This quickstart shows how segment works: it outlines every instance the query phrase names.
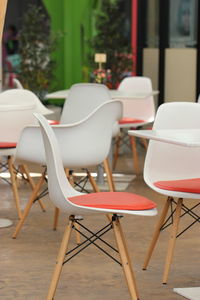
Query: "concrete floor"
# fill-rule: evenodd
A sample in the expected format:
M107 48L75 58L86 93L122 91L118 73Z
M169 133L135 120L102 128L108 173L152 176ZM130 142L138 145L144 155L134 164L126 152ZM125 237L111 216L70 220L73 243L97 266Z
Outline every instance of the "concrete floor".
M52 230L54 208L46 195L44 202L47 209L45 213L41 212L39 205L35 204L18 238L14 241L11 237L17 222L17 216L10 187L6 183L0 182L1 199L0 204L0 217L8 218L14 221L14 226L0 230L0 300L45 300L47 294L59 246L67 219L65 215L61 215L57 232ZM141 300L180 300L184 298L172 292L174 287L187 287L200 286L200 248L199 229L197 224L177 240L174 259L167 286L162 284L162 275L169 230L165 230L162 234L147 271L141 269L153 229L158 217L125 216L122 221L133 264ZM111 299L120 300L131 300L126 285L121 267L102 254L92 246L64 266L54 300L68 299L79 300L107 300ZM128 187L126 191L137 193L148 197L157 203L159 214L165 198L150 190L145 184L141 173ZM121 157L116 172L133 173L131 158ZM106 222L105 216L93 216L83 222L91 225L94 229ZM20 183L20 192L22 207L24 207L30 192L29 186L24 183ZM112 232L109 232L105 240L112 241ZM182 224L188 224L188 217L182 220ZM141 170L144 162L141 159ZM72 238L72 245L76 240Z

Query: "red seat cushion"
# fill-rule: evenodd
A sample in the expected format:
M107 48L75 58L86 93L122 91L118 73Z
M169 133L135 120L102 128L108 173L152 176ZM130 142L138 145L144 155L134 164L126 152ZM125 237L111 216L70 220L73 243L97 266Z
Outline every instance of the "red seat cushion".
M190 179L175 180L167 181L159 181L154 183L155 186L161 189L175 191L179 192L194 193L200 193L200 178L194 178Z
M133 124L140 123L144 123L145 121L144 120L129 118L121 118L123 119L119 120L119 124L122 124L120 125L125 124L131 124L129 123Z
M93 207L96 208L120 210L143 210L152 209L156 207L156 204L150 200L142 196L135 194L123 192L101 192L99 193L94 193L83 195L72 197L69 198L70 201L75 204L81 206Z
M51 125L57 125L61 123L57 120L48 120L48 123Z
M11 142L0 142L0 149L17 148L16 147L17 143Z

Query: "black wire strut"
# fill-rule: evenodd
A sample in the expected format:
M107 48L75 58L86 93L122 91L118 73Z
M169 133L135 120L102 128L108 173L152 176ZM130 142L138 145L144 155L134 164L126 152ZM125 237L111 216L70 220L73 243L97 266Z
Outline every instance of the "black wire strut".
M117 249L116 249L110 244L106 241L101 238L104 235L112 229L112 222L111 222L96 232L95 233L90 230L85 226L79 222L77 220L73 219L74 222L78 224L81 228L85 229L85 230L92 235L89 237L78 229L73 225L72 229L73 229L81 234L85 239L84 241L66 253L66 256L76 251L75 253L68 258L63 262L63 265L69 261L74 257L87 248L88 246L93 245L95 246L101 251L117 263L121 266L122 266L121 262L119 261L114 257L110 254L104 249L102 247L95 243L96 240L100 240L102 242L107 246L116 252L119 253ZM77 250L81 247L83 247L79 250Z
M185 205L183 203L181 208L184 212L181 214L180 218L181 218L187 214L191 216L194 220L194 221L179 233L176 237L177 239L180 236L195 224L195 223L200 222L200 218L193 210L200 205L200 202L196 204L193 207L189 208ZM173 203L177 205L177 202L173 199L172 198L171 205L171 213L164 223L160 229L160 231L162 231L168 227L173 224L173 216L175 212L175 209L173 209L172 204Z

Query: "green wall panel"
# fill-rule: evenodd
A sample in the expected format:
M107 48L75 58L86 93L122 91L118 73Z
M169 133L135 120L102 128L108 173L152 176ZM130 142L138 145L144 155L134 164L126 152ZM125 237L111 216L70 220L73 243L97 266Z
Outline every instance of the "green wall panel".
M92 27L91 23L94 0L43 0L44 3L51 19L52 30L57 33L59 30L62 34L59 40L55 54L54 53L57 64L55 73L56 75L56 82L54 85L55 88L68 88L75 83L85 81L87 80L88 62L89 42L92 32Z

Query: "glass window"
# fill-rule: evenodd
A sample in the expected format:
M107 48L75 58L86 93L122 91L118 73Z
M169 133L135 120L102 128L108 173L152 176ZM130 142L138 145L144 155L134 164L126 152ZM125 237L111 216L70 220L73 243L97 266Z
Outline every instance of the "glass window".
M147 3L147 20L146 27L147 25L146 32L146 43L147 47L153 48L157 48L159 43L159 0L148 0Z
M170 18L169 22L170 26L169 31L169 39L170 47L174 48L185 47L195 47L197 43L197 14L198 10L197 4L198 6L198 0L171 0L170 3Z

